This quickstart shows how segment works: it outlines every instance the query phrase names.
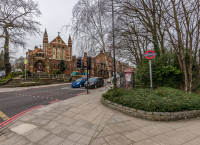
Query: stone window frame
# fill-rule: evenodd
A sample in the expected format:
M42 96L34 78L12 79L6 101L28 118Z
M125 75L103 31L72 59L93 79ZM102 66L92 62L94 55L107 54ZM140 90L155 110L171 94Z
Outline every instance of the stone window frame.
M53 46L53 59L57 58L56 57L56 53L55 55L56 49L54 44Z
M61 59L64 60L64 47L62 47L62 52L61 56L62 54Z
M60 59L60 46L57 46L57 53L56 56L57 54L57 59Z

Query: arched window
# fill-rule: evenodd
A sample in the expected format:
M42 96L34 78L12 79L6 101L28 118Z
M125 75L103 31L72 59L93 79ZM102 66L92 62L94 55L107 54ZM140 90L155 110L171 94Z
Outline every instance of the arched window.
M62 54L61 59L64 60L64 47L62 47Z
M53 46L53 59L55 59L55 53L56 49L55 51L55 46Z
M57 52L57 59L60 59L60 47L58 45Z

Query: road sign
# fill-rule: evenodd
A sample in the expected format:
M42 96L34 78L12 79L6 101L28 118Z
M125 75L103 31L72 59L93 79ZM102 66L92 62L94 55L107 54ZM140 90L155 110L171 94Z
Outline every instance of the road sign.
M158 55L152 50L147 50L149 51L146 51L144 55L146 59L150 59L149 60L154 58L156 56L154 55Z
M27 64L27 59L24 59L24 64Z
M152 50L147 50L149 51L146 51L144 55L146 59L150 60L149 61L149 65L150 77L150 87L153 88L153 83L152 76L152 72L151 59L152 59L156 56L154 55L158 55Z

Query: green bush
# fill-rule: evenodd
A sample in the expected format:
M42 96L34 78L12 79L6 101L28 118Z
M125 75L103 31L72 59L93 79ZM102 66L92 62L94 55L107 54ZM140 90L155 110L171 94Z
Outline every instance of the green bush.
M1 79L0 82L2 84L6 83L7 82L11 79L12 79L11 74L8 74L6 77Z
M56 74L54 75L59 74L60 74L60 70L54 70L53 74Z
M179 67L178 62L176 55L166 53L159 57L156 57L156 58L152 60L152 71L153 83L154 87L167 87L180 88L181 85L183 80L183 74ZM139 66L136 75L136 84L145 87L149 87L150 85L150 81L149 64L148 60L144 60L143 66Z
M157 88L156 90L148 89L132 89L128 90L122 89L118 89L117 91L113 89L110 90L104 94L103 95L104 98L111 101L122 105L140 110L148 111L153 112L175 112L179 111L196 110L200 110L200 95L198 94L193 93L189 94L184 92L184 91L177 89L163 87L161 88Z

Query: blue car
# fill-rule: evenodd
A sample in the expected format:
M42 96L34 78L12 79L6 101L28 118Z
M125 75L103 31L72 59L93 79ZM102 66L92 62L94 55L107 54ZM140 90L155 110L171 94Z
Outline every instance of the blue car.
M81 78L77 79L74 83L73 81L71 85L73 88L78 88L82 86L83 88L84 86L84 85L87 80L86 78Z

